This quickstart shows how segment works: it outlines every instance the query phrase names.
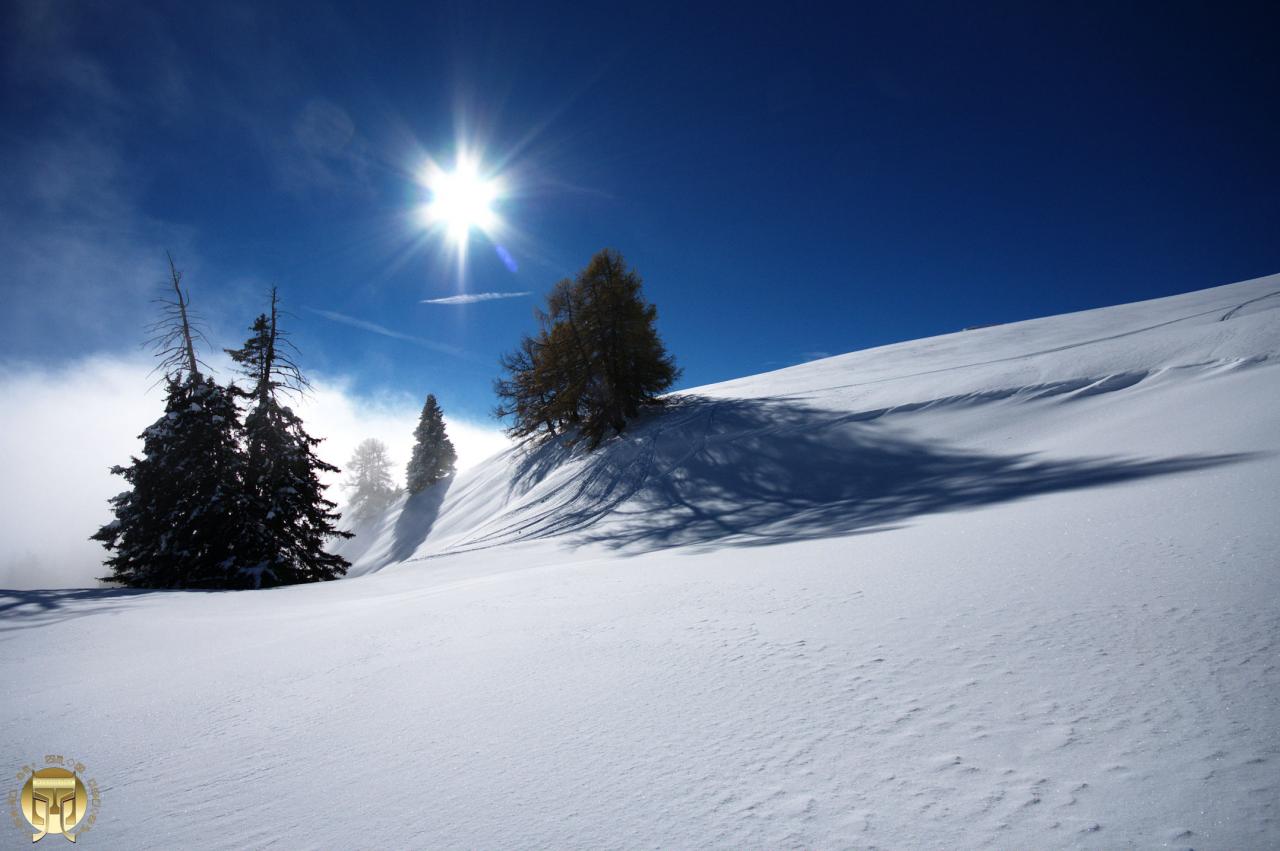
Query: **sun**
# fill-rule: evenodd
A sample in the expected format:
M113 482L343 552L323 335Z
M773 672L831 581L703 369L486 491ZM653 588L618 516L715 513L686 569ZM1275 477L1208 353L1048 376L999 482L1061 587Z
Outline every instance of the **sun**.
M500 196L500 182L495 178L483 176L476 159L460 154L452 171L446 171L434 165L429 166L423 180L433 197L421 210L427 226L443 228L452 242L459 247L465 247L473 230L489 233L498 225L498 218L492 206Z

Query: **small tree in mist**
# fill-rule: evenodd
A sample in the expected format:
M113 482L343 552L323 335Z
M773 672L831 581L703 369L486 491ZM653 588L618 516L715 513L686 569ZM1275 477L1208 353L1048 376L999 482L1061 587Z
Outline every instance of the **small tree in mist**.
M271 289L269 313L260 315L251 326L251 335L241 348L226 351L252 385L238 393L250 402L243 424L248 468L246 485L253 512L253 526L248 540L254 563L247 571L254 588L334 579L344 574L350 565L344 558L323 549L327 540L334 537L351 537L351 533L337 530L336 504L325 497L319 474L340 472L338 468L319 459L314 450L323 440L308 435L299 416L281 400L283 394L303 392L309 385L292 357L296 350L280 326L278 291Z
M391 462L384 443L374 438L367 438L358 445L347 465L348 477L344 485L350 492L349 511L352 517L357 520L373 516L385 510L394 500L399 492L391 477Z
M105 562L112 572L102 579L133 587L162 588L223 588L237 585L248 556L241 543L249 507L245 491L246 459L238 442L239 414L230 391L202 374L194 343L203 338L189 311L190 298L181 285L181 274L169 257L171 297L159 299L163 317L152 326L152 343L160 360L157 369L164 373L166 395L165 414L142 433L143 451L127 465L111 468L128 482L131 488L110 500L115 518L92 535L112 553Z
M657 308L644 300L641 280L617 252L607 248L596 254L575 277L558 282L548 297L546 310L536 313L540 327L536 335L524 337L516 351L500 359L506 375L494 382L499 404L495 412L498 417L513 416L510 436L569 434L571 439L586 438L593 449L610 433L621 433L644 405L660 404L659 394L670 388L680 373L656 331Z
M442 412L434 396L428 394L418 424L414 432L415 444L406 473L409 494L416 494L443 478L452 475L456 467L456 450L447 435Z

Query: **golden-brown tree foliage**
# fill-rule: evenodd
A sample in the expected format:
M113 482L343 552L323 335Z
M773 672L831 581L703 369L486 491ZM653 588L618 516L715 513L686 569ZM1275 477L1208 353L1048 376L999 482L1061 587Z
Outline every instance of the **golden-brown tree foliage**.
M607 248L598 253L573 279L564 279L555 285L548 297L546 309L537 313L540 328L534 336L524 336L517 351L504 355L500 362L506 374L494 384L500 401L496 414L515 418L508 432L515 437L564 434L571 439L586 438L594 449L610 432L621 433L644 405L659 403L659 394L670 388L680 373L656 331L657 309L644 300L640 275L628 268L619 252Z

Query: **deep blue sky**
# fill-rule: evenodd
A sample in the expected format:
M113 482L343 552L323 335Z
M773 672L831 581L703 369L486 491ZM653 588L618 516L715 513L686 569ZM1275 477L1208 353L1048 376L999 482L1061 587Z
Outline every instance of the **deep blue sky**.
M122 4L8 3L3 13L0 154L0 359L63 359L99 352L136 352L171 248L218 347L238 344L269 282L280 286L307 369L352 377L358 391L436 392L448 411L477 417L489 409L498 353L513 347L546 290L604 246L617 247L640 273L688 386L755 373L819 356L958 329L1164 295L1280 272L1280 22L1274 4L974 3L774 4L771 10L677 4L589 10L590 4ZM518 266L513 273L484 239L473 240L463 276L444 244L415 228L412 212L428 195L413 177L428 156L449 164L459 138L478 150L513 189L499 209L510 229L500 240ZM531 291L536 295L461 307L420 304L426 298L485 291ZM374 324L410 340L339 323L317 310Z

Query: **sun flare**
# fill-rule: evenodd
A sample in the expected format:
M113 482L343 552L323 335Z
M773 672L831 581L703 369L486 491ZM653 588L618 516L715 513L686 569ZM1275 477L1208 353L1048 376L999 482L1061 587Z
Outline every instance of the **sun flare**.
M492 206L500 195L500 184L497 179L483 176L477 163L469 157L460 156L452 171L445 171L435 166L429 168L424 181L432 195L431 201L423 207L424 220L430 227L442 227L453 242L460 247L465 246L473 229L488 233L498 224L498 218Z

